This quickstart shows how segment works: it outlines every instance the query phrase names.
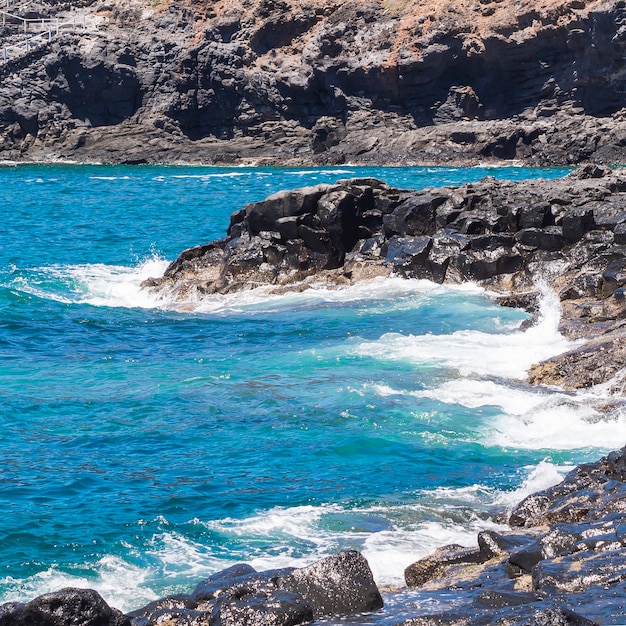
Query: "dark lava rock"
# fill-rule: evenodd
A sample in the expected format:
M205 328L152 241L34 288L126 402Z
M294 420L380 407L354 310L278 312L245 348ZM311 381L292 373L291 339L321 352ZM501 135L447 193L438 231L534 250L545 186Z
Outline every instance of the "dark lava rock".
M355 551L345 551L317 562L310 566L294 570L290 575L278 579L279 588L302 595L312 608L315 619L327 615L341 615L378 610L383 606L383 601L374 581L368 563L362 555Z
M439 549L429 556L414 563L405 569L405 578L406 584L410 587L414 587L419 586L435 578L440 578L444 576L449 566L460 563L470 563L474 564L484 562L484 553L480 550L468 549L458 545L448 545Z
M313 611L310 605L300 594L278 589L267 592L249 592L244 588L237 588L233 591L220 595L211 614L210 626L290 626L307 623L313 620Z
M50 593L40 596L25 604L11 603L0 606L0 626L131 626L130 619L117 610L110 607L95 590L66 588L59 591Z

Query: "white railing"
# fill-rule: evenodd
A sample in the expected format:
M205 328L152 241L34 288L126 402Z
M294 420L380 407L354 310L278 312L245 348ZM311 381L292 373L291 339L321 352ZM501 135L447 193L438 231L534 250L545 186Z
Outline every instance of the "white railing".
M35 25L35 31L39 25L39 31L48 30L55 29L57 35L60 28L65 27L71 27L75 30L77 26L81 26L77 21L75 17L70 21L61 22L59 18L25 18L10 13L6 11L0 11L3 27L7 22L21 24L20 28L25 35L29 30L29 25ZM82 21L82 27L86 28L86 21L84 15Z
M86 30L86 20L84 16L78 20L74 16L70 19L52 18L24 18L4 10L0 10L0 18L4 27L8 23L17 25L20 32L13 34L24 38L17 42L2 46L1 58L5 64L13 57L30 52L33 48L51 41L53 36L58 35L60 30L67 29L75 31L79 28ZM7 5L12 0L5 0Z

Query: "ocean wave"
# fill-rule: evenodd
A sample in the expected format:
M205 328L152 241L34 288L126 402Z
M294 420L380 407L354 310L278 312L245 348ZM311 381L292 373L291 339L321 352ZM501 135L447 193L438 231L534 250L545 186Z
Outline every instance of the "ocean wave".
M353 169L332 169L320 170L314 169L316 170L307 170L285 171L284 172L285 175L301 176L322 175L336 175L340 174L353 175L357 173L357 171Z
M89 304L95 306L134 308L157 308L163 305L161 299L153 293L141 288L141 282L152 276L162 274L169 262L157 257L152 257L141 262L134 266L121 266L98 264L68 265L57 265L21 270L13 267L11 274L5 278L5 287L40 298L68 304Z
M560 306L557 295L545 290L541 301L539 321L526 331L504 328L505 332L487 332L475 330L463 330L444 335L414 335L398 333L387 333L375 341L361 343L355 349L355 354L385 361L401 361L413 364L433 363L457 371L460 376L500 377L519 380L524 379L529 366L572 348L578 344L565 338L558 330L560 315Z
M135 609L160 597L150 587L150 570L132 563L117 556L107 555L98 560L94 565L78 564L69 571L65 571L57 566L50 567L24 579L10 577L0 578L0 586L3 602L24 602L41 595L69 587L94 589L112 606L124 612Z

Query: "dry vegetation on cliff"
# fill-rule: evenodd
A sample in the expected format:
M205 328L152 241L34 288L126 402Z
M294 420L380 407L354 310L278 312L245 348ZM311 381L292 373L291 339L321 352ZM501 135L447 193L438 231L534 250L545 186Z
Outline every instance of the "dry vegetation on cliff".
M63 33L0 67L0 153L7 159L66 159L135 162L158 161L320 163L358 162L369 163L473 163L486 160L519 159L535 164L622 161L626 132L622 111L626 84L623 68L626 12L621 3L579 0L532 2L408 2L401 0L346 2L307 0L237 0L220 2L101 0L79 6L44 2L29 5L31 15L46 17L62 10L86 13L103 21L98 27Z

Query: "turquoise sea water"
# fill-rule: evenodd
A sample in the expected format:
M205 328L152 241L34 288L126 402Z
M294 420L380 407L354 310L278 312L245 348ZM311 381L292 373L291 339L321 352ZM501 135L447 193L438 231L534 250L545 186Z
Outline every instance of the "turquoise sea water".
M546 293L541 324L525 332L518 330L525 313L499 307L477 286L449 287L399 279L378 280L338 291L313 290L279 297L261 291L206 299L185 310L138 287L143 278L159 275L181 250L224 235L231 212L274 191L356 176L375 176L397 186L416 188L477 180L487 175L516 179L564 175L565 169L344 168L319 170L178 167L32 166L0 167L0 528L0 602L25 599L67 585L95 587L113 605L128 611L167 593L191 590L202 577L242 560L258 568L305 564L346 547L364 552L381 587L401 583L404 566L451 540L471 545L478 529L495 525L491 517L532 490L555 482L567 467L625 443L626 420L617 415L607 424L584 397L528 388L521 382L528 365L571 345L556 332L558 307Z

